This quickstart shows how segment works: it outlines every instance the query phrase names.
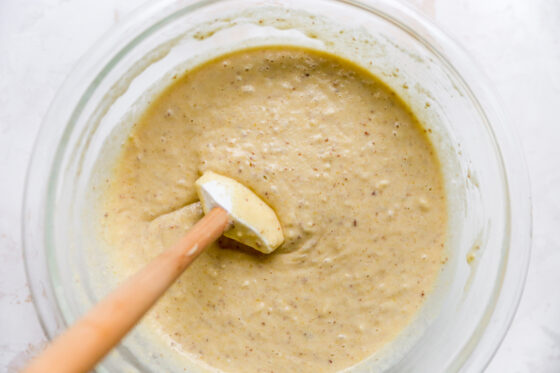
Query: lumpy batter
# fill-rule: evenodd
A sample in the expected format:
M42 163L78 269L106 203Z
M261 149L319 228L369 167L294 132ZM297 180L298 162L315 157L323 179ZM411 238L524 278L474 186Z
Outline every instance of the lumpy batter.
M110 246L115 268L122 277L130 275L179 238L202 215L193 183L207 169L235 179L252 189L276 211L285 233L285 243L271 255L261 254L223 239L207 249L170 289L144 321L181 354L227 372L333 372L355 364L389 344L412 320L432 288L443 262L447 214L442 175L432 146L411 111L393 92L368 72L335 56L293 47L276 47L241 51L212 60L177 78L149 107L134 127L115 166L103 200L102 231Z

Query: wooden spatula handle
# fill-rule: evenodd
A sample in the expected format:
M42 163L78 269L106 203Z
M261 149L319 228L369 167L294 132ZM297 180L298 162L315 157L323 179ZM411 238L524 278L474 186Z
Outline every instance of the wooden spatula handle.
M92 369L98 361L116 345L141 318L186 268L202 251L205 247L217 239L226 230L228 223L228 214L224 209L215 208L204 217L175 245L160 255L139 272L125 282L92 309L74 325L59 337L22 372L25 373L73 373L86 372Z

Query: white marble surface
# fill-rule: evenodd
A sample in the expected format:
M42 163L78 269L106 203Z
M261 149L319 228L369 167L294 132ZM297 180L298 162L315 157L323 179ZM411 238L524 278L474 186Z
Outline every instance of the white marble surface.
M512 117L517 120L531 174L534 199L534 241L532 258L526 288L518 313L510 330L487 372L534 372L547 373L560 372L560 263L560 149L560 0L408 0L416 7L455 37L473 56L495 85ZM138 5L136 0L0 0L0 372L14 372L21 367L26 358L44 344L45 339L37 321L23 270L20 233L20 209L25 170L39 125L56 91L79 57L107 30Z

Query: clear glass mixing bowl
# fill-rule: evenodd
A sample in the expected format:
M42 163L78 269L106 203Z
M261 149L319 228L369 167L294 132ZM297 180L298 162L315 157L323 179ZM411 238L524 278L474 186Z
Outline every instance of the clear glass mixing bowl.
M105 285L99 285L101 259L88 257L86 248L95 248L95 187L106 175L122 141L142 108L172 77L205 59L234 49L257 45L294 44L332 52L343 56L371 70L405 99L426 127L442 161L449 200L450 230L448 240L449 259L432 296L409 330L406 348L396 350L380 361L371 359L353 367L352 371L427 372L481 372L497 349L511 322L521 295L529 259L531 232L531 207L527 173L519 145L512 133L511 122L505 119L499 104L483 76L458 46L424 18L407 7L393 1L325 1L225 0L191 1L163 0L146 5L97 43L77 66L60 90L45 119L36 143L28 174L24 204L23 233L26 267L34 301L45 332L50 339L67 326L115 284L108 276ZM165 353L155 353L140 343L143 334L136 330L98 367L99 371L159 371L171 369Z

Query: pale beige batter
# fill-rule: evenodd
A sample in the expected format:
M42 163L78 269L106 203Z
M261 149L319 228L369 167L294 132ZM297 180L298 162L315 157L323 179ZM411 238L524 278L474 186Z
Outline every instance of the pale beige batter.
M120 277L134 272L181 236L201 215L194 184L202 172L210 170L235 179L249 187L276 211L285 233L285 244L268 256L223 240L205 251L158 304L145 321L180 352L227 372L329 372L349 367L385 347L409 324L429 293L445 259L446 203L441 171L433 149L412 113L394 93L369 73L334 56L290 47L277 47L242 51L213 60L179 77L152 103L133 129L114 170L103 201L102 228Z

